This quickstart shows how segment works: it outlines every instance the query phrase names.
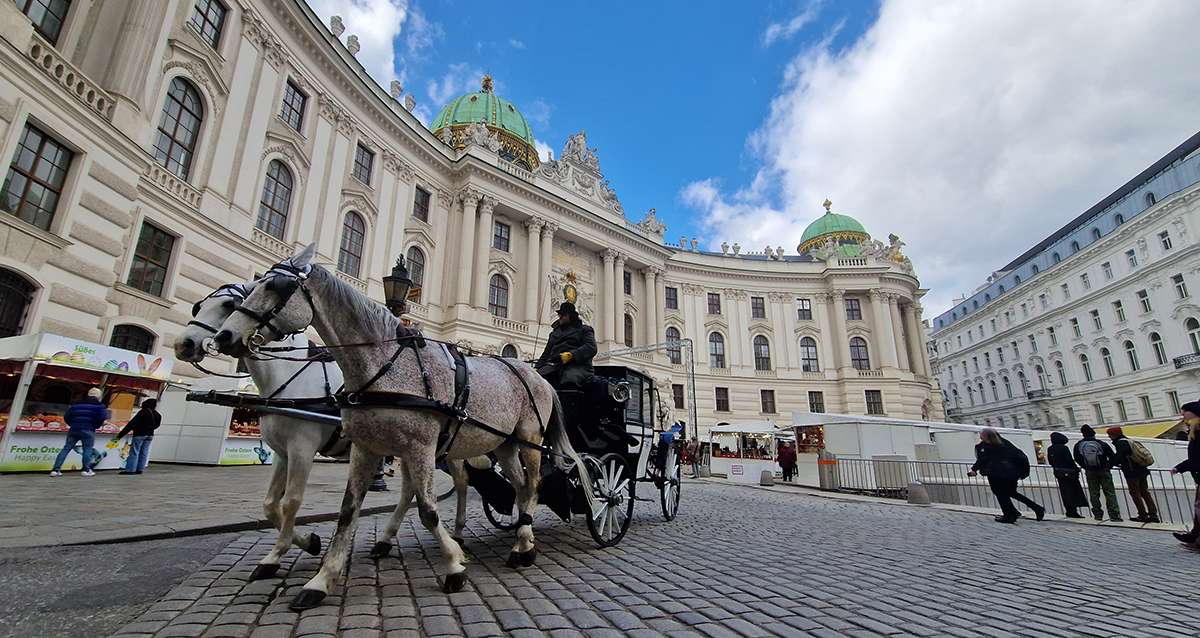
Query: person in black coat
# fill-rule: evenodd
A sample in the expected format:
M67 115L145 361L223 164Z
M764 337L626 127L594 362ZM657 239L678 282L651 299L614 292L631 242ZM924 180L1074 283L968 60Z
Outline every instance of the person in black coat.
M980 434L981 441L975 448L977 460L968 473L969 477L981 473L987 477L990 486L998 501L1003 514L994 518L998 523L1013 523L1022 516L1011 501L1015 499L1025 504L1033 511L1038 521L1044 519L1045 509L1035 502L1017 492L1018 481L1028 475L1028 458L1010 442L1004 439L993 428L984 428Z
M117 435L114 439L119 439L129 433L133 434L125 467L119 474L142 474L148 464L150 448L155 430L161 425L161 415L156 411L157 399L147 399L142 402L141 408Z
M1111 427L1106 430L1113 443L1116 466L1120 468L1125 478L1129 494L1138 512L1137 517L1131 517L1130 520L1146 523L1160 523L1157 507L1149 488L1149 479L1151 472L1148 466L1139 465L1133 458L1133 447L1131 442L1123 433L1122 427Z
M1067 518L1084 518L1078 511L1078 507L1088 507L1087 498L1079 481L1081 471L1072 456L1071 450L1067 447L1068 439L1064 434L1056 432L1050 435L1051 444L1047 451L1047 461L1053 468L1054 475L1058 483Z
M1183 543L1195 543L1200 537L1200 402L1190 402L1181 406L1181 415L1188 428L1188 437L1187 458L1170 470L1172 474L1190 472L1197 486L1194 504L1194 519L1192 529L1186 533L1175 532L1174 536Z
M597 351L593 328L583 323L574 305L569 302L563 302L558 311L558 316L543 352L535 366L538 372L557 389L564 387L582 387L593 375L592 361Z

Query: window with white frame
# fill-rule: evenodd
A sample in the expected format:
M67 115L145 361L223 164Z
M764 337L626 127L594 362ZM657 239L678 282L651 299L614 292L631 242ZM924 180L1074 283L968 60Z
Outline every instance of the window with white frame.
M1035 335L1031 334L1028 337L1031 353L1038 353L1038 348L1037 343Z
M1067 301L1071 299L1071 295L1069 285L1070 284L1064 283L1060 287L1064 301Z
M799 298L796 300L797 306L798 319L807 321L813 319L811 300L806 298Z
M1193 317L1190 317L1185 320L1184 325L1193 354L1200 354L1200 321Z
M1114 313L1118 322L1122 322L1126 321L1126 317L1125 312L1123 307L1123 303L1120 299L1112 302Z
M1084 290L1090 290L1091 286L1089 277L1087 273L1082 273L1080 276L1081 284Z
M35 30L52 45L56 45L70 7L70 0L15 0L17 8L29 18Z
M1055 366L1057 374L1059 379L1060 385L1064 387L1067 386L1067 379L1065 371L1065 367L1062 361L1055 361Z
M1124 348L1126 352L1131 371L1135 372L1140 370L1140 364L1135 345L1132 341L1128 340L1124 344Z
M776 414L776 409L775 394L774 390L762 389L760 393L761 412L765 414Z
M884 415L885 413L881 390L865 390L865 395L867 411L867 415Z
M1048 309L1049 303L1048 295L1044 293L1040 293L1038 297L1039 299L1040 307L1044 310Z
M511 233L511 225L496 220L493 224L493 230L492 247L497 250L508 252L510 251Z
M8 173L0 193L0 208L18 218L43 230L49 230L53 221L74 154L59 142L28 122L24 128Z
M1135 250L1129 249L1125 253L1129 267L1132 269L1138 267L1138 261Z
M819 391L808 391L808 397L810 412L815 413L824 413L825 407L823 397L823 392Z
M1111 263L1106 261L1107 262L1102 263L1102 270L1106 281L1112 281L1114 277L1112 268Z
M1103 328L1102 321L1098 310L1094 309L1089 311L1090 316L1095 330L1100 332Z
M1105 369L1105 373L1107 377L1111 377L1115 375L1115 367L1111 353L1109 349L1105 347L1100 349L1103 364Z
M1157 332L1151 332L1149 335L1149 339L1155 359L1157 365L1163 365L1167 363L1167 354L1165 349L1165 345L1160 334Z
M1143 314L1152 312L1152 305L1147 290L1143 289L1136 292L1136 294Z
M1117 413L1119 420L1124 421L1128 420L1128 415L1125 403L1122 399L1116 399L1114 402L1117 409Z
M1081 338L1082 334L1079 322L1077 318L1072 318L1068 321L1071 327L1075 338Z
M1160 244L1161 248L1165 251L1169 251L1172 247L1172 243L1169 231L1165 230L1158 233L1158 237Z
M301 131L308 97L290 78L285 84L285 89L279 116L288 126L297 131Z
M1154 415L1151 401L1149 395L1138 396L1144 418L1153 418Z
M1089 382L1093 380L1092 369L1091 371L1090 362L1086 354L1080 354L1079 357L1080 364L1084 375L1084 379Z
M1179 273L1171 277L1171 280L1174 286L1178 299L1186 299L1189 295L1186 283L1183 274Z
M1057 346L1057 338L1055 330L1053 326L1049 326L1046 330L1051 347Z
M1178 391L1172 390L1166 392L1172 414L1179 414L1181 410L1181 403Z

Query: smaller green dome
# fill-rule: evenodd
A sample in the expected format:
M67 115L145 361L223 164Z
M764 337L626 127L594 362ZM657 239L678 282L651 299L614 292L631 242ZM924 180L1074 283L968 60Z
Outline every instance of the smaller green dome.
M482 122L489 127L500 129L533 146L534 142L532 131L525 117L512 103L496 95L492 89L492 81L490 77L484 77L482 91L461 95L447 104L433 121L430 128L435 134L443 128Z
M800 242L801 252L821 243L826 236L832 235L840 243L847 240L857 243L863 240L869 239L869 235L861 223L850 216L831 212L832 203L827 199L824 203L827 212L808 225L804 231Z

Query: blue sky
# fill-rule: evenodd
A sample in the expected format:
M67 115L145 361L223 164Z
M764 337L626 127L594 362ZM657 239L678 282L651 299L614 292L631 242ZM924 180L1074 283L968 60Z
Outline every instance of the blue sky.
M579 1L487 3L408 0L309 0L320 16L339 15L363 44L358 58L382 85L398 78L418 101L417 113L428 121L453 96L477 89L483 72L495 76L497 92L523 110L540 141L558 154L567 135L584 129L629 217L637 221L652 206L668 224L668 242L694 236L709 250L728 240L755 251L770 243L794 255L800 235L828 195L835 211L855 216L876 239L899 234L925 288L926 318L943 310L1005 264L1200 129L1194 110L1200 89L1199 1L1102 3L1086 0L805 0L584 3Z

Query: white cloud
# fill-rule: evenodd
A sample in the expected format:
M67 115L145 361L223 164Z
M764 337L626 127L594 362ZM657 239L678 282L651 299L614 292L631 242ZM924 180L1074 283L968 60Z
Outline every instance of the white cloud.
M546 143L540 139L534 138L534 143L536 151L540 160L546 160L548 156L552 151L552 148Z
M521 50L527 48L524 42L518 39L511 38L507 41L512 48Z
M439 79L430 80L427 85L427 93L435 108L440 108L452 99L464 93L479 91L484 73L480 70L464 62L450 65L445 74Z
M519 107L527 119L535 128L544 129L548 127L552 110L552 106L542 99L538 98L533 100L526 104L519 105Z
M856 216L876 238L895 232L904 238L923 284L932 290L925 304L929 315L942 311L957 293L970 291L1000 267L1100 199L1197 130L1194 102L1200 87L1200 51L1193 25L1200 23L1200 3L1095 3L1084 1L1004 3L950 1L884 2L877 23L844 50L833 51L827 41L797 56L788 67L766 122L748 140L760 166L753 184L728 193L710 179L685 186L680 199L700 212L709 247L736 240L759 251L758 244L782 242L793 252L804 227L821 213L820 201L829 196L836 211Z
M423 59L426 52L438 40L444 35L441 25L435 22L429 22L417 6L411 6L409 23L405 40L407 55L413 59Z
M769 24L763 35L763 46L769 46L777 41L788 39L808 24L814 21L819 13L822 4L822 0L810 0L799 13L786 22Z
M352 34L358 37L361 48L356 57L375 81L386 88L393 79L405 80L402 73L397 73L394 46L395 39L399 38L404 25L409 16L408 0L309 0L309 4L327 26L332 15L341 16L346 29L341 38L344 43Z

